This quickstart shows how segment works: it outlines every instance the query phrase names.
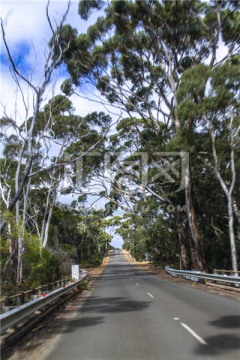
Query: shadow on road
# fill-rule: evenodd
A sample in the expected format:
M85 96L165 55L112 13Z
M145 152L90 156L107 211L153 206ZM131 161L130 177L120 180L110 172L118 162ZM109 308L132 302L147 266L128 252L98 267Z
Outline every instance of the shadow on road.
M82 317L84 318L73 319L75 320L70 320L66 321L66 327L63 331L64 333L68 332L72 332L77 328L84 328L92 326L95 326L100 324L104 322L103 321L104 317Z
M132 301L127 298L123 297L98 297L94 296L87 299L83 305L80 309L76 311L77 318L70 320L66 320L66 326L63 331L65 333L74 332L78 328L84 328L98 325L104 323L104 316L97 316L97 314L119 313L134 312L140 311L148 307L151 302L143 301ZM91 316L85 316L86 313Z
M107 297L103 298L97 297L92 297L87 300L79 310L77 310L77 318L70 320L66 320L66 325L63 331L64 333L68 333L76 331L76 329L97 326L103 323L105 318L104 316L97 316L97 314L120 313L133 312L140 311L146 308L151 302L136 301L132 301L126 298L122 297ZM85 314L89 315L91 316L85 316Z
M223 334L212 336L204 338L208 345L199 345L195 352L201 355L216 355L220 353L227 352L235 351L236 349L240 349L240 338L236 334L226 333L228 334ZM215 327L226 329L234 329L240 327L240 316L232 315L224 316L216 320L208 322L209 324ZM239 360L240 358L240 352L239 354Z
M235 351L236 349L240 349L240 340L238 336L234 334L222 334L220 335L212 336L205 338L204 338L208 345L200 345L196 348L195 353L201 355L205 356L208 355L216 355L221 353Z
M220 319L212 321L209 322L210 325L222 328L236 328L240 327L240 316L232 315L228 316L225 316L220 318Z
M97 297L91 297L83 306L83 307L78 311L82 313L87 312L106 313L133 312L140 311L142 310L149 306L151 302L145 301L133 301L123 297L107 297L103 298Z

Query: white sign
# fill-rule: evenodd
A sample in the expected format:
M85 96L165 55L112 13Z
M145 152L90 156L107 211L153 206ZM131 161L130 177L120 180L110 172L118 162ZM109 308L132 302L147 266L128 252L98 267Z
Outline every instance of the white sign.
M72 265L72 279L78 280L80 279L79 274L79 265Z

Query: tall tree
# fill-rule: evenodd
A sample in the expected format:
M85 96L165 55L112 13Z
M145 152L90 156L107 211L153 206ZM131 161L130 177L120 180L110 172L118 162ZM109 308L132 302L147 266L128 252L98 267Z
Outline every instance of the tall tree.
M234 215L234 194L239 194L239 190L236 186L236 182L238 170L235 158L239 152L239 136L240 129L239 106L239 96L240 84L239 80L240 70L239 56L227 60L223 63L213 68L205 65L197 66L186 71L183 75L178 92L178 98L179 102L178 111L179 117L184 121L189 118L189 114L203 128L208 132L211 139L212 151L212 161L214 172L226 197L227 205L229 236L231 252L232 266L233 271L237 271L237 252L235 240Z
M213 1L206 3L199 1L190 2L182 1L146 1L115 1L103 6L104 15L98 18L95 24L89 27L87 33L78 35L76 30L67 25L64 29L63 45L71 38L71 46L62 59L67 65L73 84L80 85L83 80L94 83L99 92L109 103L122 109L131 118L138 116L145 123L155 136L159 135L161 124L165 124L172 136L180 140L174 150L188 152L191 145L191 137L196 129L194 118L190 117L184 122L179 119L176 112L177 102L177 92L183 71L200 63L208 62L211 68L223 59L219 59L218 47L222 40L227 51L226 58L237 54L239 37L238 24L239 13L237 4L233 2L223 2ZM199 215L196 210L196 194L194 194L194 165L190 157L190 166L185 175L185 200L187 208L188 223L194 250L192 261L192 267L200 269L205 269L204 241L202 233L199 227ZM88 19L90 13L95 9L100 9L103 3L99 1L89 2L80 0L79 13L83 19ZM156 152L162 146L156 145ZM56 48L55 54L56 58L59 53ZM141 127L136 126L139 132Z
M1 119L2 137L4 144L4 171L1 180L1 192L5 209L9 212L15 212L17 227L19 234L17 241L17 283L22 280L22 256L24 251L23 240L26 227L35 226L41 241L42 247L46 247L52 213L57 197L57 193L62 182L66 165L76 168L77 160L85 156L96 148L102 146L106 134L109 128L111 119L103 113L91 113L85 118L73 115L72 103L67 97L62 95L54 96L44 108L43 105L44 97L48 86L52 84L52 76L63 55L69 48L69 41L63 46L61 39L64 23L69 9L69 5L56 32L51 22L48 11L49 3L46 10L49 24L53 34L45 60L42 83L36 84L32 79L31 74L23 73L19 70L9 48L2 20L1 25L3 40L7 53L12 74L22 98L22 102L25 109L26 117L20 125L18 119L13 119L5 112L5 117ZM43 203L37 209L32 196L35 189L48 189ZM30 111L29 99L23 90L24 85L28 88L33 106L32 115ZM1 216L0 232L3 232L7 223L7 217ZM84 174L78 175L86 178L90 170L90 164ZM56 48L58 49L58 57L53 56Z

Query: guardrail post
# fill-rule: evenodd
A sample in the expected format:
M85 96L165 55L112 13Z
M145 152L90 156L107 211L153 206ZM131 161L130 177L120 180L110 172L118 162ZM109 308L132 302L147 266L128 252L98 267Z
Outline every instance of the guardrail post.
M19 298L22 306L25 302L25 293L24 292L20 292L20 297Z
M38 289L38 296L41 296L42 292L42 287L41 285Z
M33 300L34 300L39 296L35 293L37 292L36 289L33 288L31 293L32 297L31 295L32 299Z
M10 310L10 305L11 305L9 296L7 296L4 298L4 302L2 308L3 313L4 313Z
M24 304L25 302L25 294L24 292L20 292L20 293L16 295L16 306L20 306Z
M6 296L4 299L4 306L10 306L10 300L9 296Z

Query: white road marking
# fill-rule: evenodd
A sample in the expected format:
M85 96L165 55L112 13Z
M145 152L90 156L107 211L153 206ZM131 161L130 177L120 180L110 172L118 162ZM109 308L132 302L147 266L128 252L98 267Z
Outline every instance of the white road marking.
M136 285L136 286L140 286L137 282Z
M154 296L152 294L148 293L147 294L152 298L154 298Z
M203 339L195 332L187 325L181 322L181 325L196 339L203 345L207 345L207 342Z
M176 317L172 319L179 321L180 319L178 317Z

